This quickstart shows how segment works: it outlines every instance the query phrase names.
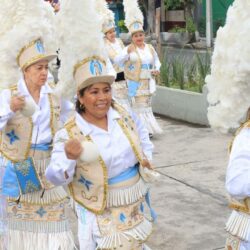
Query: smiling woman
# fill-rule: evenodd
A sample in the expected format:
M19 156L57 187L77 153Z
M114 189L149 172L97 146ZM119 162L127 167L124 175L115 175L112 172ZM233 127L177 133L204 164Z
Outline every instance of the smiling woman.
M149 189L145 173L145 167L152 175L151 164L153 146L148 137L148 132L136 115L129 113L123 108L112 100L111 87L115 78L107 73L107 62L100 19L94 7L94 1L68 0L67 5L60 11L61 17L67 25L62 27L64 34L67 38L60 46L62 58L62 66L60 75L66 77L69 85L65 84L63 94L70 87L77 90L73 95L77 94L76 113L67 121L62 129L56 133L55 142L50 164L46 172L47 179L56 185L68 185L72 197L76 204L78 219L78 236L81 250L87 250L103 249L140 250L145 249L145 242L152 231L152 223L144 214L144 205ZM73 32L67 33L67 28L81 28L82 34L89 34L80 36L76 39L70 36ZM73 19L69 13L73 13L78 22ZM89 153L98 157L87 157ZM152 209L152 219L156 218ZM95 145L91 150L88 146ZM74 47L70 42L74 41ZM69 45L72 49L69 52Z
M161 133L162 131L153 114L152 107L152 96L156 89L155 77L159 74L159 70L161 65L157 54L155 50L151 45L144 42L145 38L143 27L143 16L138 6L137 0L123 0L126 16L125 22L130 34L132 38L132 43L124 49L115 59L115 63L120 64L124 64L124 71L128 86L128 94L132 109L140 118L144 123L150 134Z
M85 120L102 128L107 131L107 118L106 116L109 109L111 105L112 95L111 90L111 86L107 83L97 83L89 87L80 91L79 90L77 106Z

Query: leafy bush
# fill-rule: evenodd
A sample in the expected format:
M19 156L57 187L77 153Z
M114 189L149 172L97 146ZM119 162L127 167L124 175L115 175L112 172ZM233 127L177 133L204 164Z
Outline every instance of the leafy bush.
M173 28L168 31L169 32L175 33L179 33L186 32L186 29L178 26L174 26Z
M164 0L164 4L167 10L175 10L179 9L183 7L183 1L181 0Z
M186 24L186 31L189 33L196 33L194 32L198 29L197 28L192 18L190 16L188 19L187 17Z
M120 30L121 33L128 33L128 30L125 24L125 20L121 20L119 21L118 22L118 26Z
M162 84L167 87L176 88L197 92L202 92L203 87L205 83L205 77L210 73L211 53L208 50L204 56L197 52L191 60L182 55L182 53L176 56L171 60L167 60L167 51L163 60L162 59L162 64L160 72L160 79Z

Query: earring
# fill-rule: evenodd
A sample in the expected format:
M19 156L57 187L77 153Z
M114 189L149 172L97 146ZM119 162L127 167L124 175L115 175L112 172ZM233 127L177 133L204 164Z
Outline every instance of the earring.
M80 104L80 108L83 112L85 109L85 108L83 104Z

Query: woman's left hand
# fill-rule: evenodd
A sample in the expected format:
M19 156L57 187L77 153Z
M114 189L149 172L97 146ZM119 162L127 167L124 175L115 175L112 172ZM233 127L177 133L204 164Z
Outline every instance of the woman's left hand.
M141 163L141 166L144 167L148 168L149 169L153 169L153 168L149 160L147 159L143 159Z
M152 70L151 73L153 76L158 76L160 72L157 70Z

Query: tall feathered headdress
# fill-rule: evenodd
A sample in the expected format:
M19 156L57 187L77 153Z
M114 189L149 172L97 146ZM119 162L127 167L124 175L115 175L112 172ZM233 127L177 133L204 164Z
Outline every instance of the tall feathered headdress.
M58 27L60 42L60 51L61 67L59 71L59 82L56 91L58 94L62 95L66 98L71 99L75 96L78 90L99 81L109 82L113 82L114 77L107 74L106 64L107 58L107 53L105 53L102 29L102 21L101 17L97 12L95 8L95 1L71 0L66 0L61 2L61 9L57 16L58 20Z
M104 34L110 30L114 28L115 28L114 16L114 12L109 9L108 6L107 2L104 0L95 0L96 2L96 8L97 12L101 15L102 21L102 31Z
M28 59L27 54L23 53L28 46L30 50L32 50L31 43L33 42L35 47L37 44L37 54L42 57L46 51L55 52L58 47L57 40L55 36L55 27L53 23L55 17L52 8L43 1L25 0L10 1L8 0L1 0L0 17L1 28L0 35L0 83L1 89L17 83L20 76L20 69L28 65L25 59Z
M211 75L207 75L206 82L209 90L208 97L209 106L208 111L208 118L211 126L216 129L226 132L231 128L236 129L246 118L246 114L250 106L250 38L249 34L250 26L250 2L247 0L236 0L228 10L225 27L218 29L214 51L212 58Z
M130 34L131 34L135 33L139 31L143 31L143 22L144 20L142 12L139 7L138 2L137 0L124 0L123 2L125 14L125 24L128 29Z

